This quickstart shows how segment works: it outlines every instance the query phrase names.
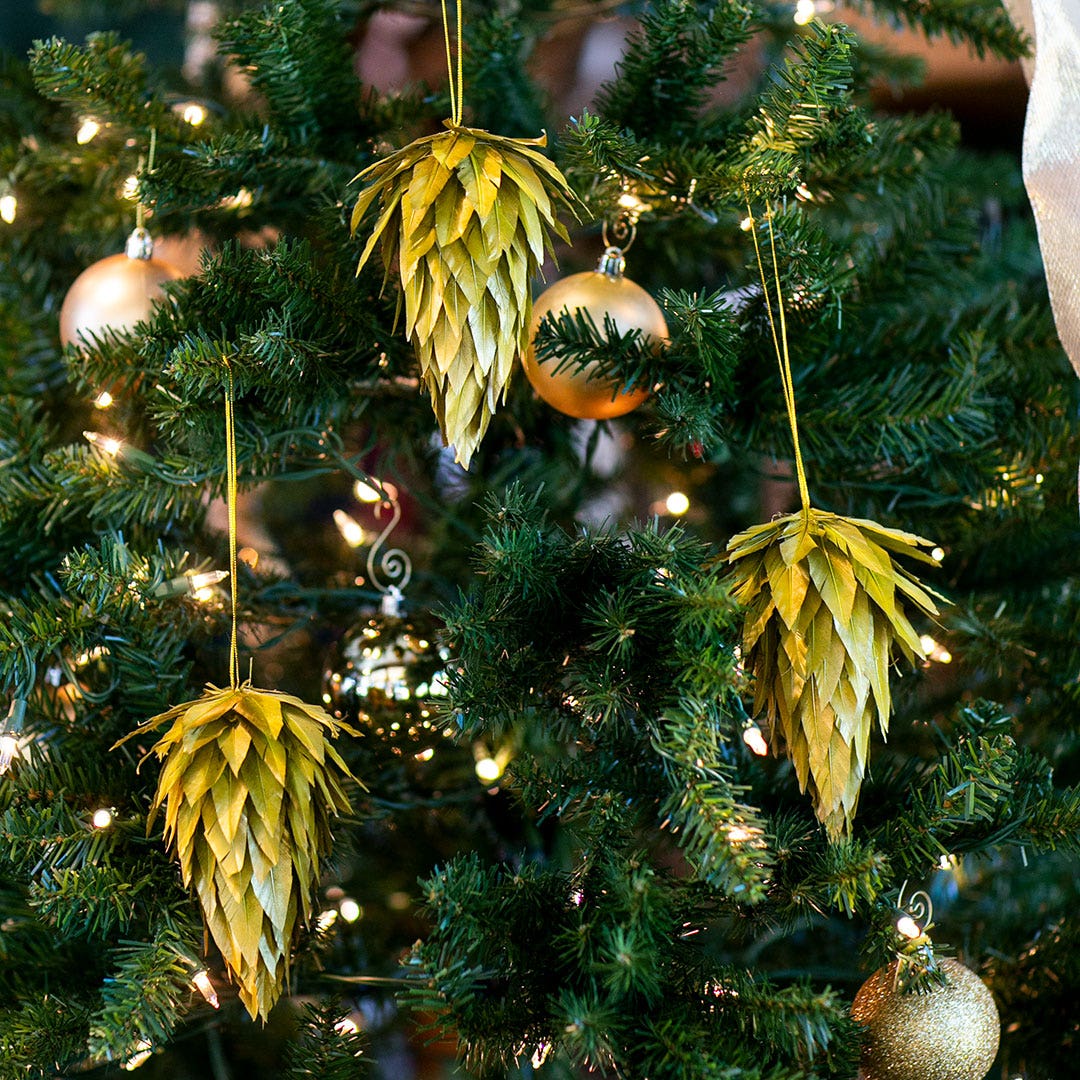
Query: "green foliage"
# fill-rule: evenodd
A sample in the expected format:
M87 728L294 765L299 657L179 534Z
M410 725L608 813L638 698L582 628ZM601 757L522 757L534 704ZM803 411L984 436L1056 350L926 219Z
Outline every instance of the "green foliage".
M302 1013L299 1037L287 1047L283 1074L286 1080L349 1080L367 1071L363 1066L370 1064L367 1060L357 1061L364 1054L365 1039L355 1031L343 1027L344 1016L338 1004L331 999L316 1004L306 1003Z

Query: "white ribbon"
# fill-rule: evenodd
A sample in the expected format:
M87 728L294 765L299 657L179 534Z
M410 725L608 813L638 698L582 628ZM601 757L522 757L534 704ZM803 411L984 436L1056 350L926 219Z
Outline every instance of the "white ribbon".
M1059 338L1075 370L1080 374L1080 0L1003 0L1015 25L1029 35L1035 43L1034 59L1023 64L1030 86L1023 142L1023 178L1034 213L1053 312Z

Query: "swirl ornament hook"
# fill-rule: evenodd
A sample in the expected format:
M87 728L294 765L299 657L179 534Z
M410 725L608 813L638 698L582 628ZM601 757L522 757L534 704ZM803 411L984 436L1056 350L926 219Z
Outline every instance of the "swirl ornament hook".
M369 549L366 564L369 579L372 584L383 596L382 606L385 614L396 614L402 591L411 579L412 563L408 555L400 547L383 550L383 546L401 519L401 510L399 502L385 494L374 508L375 519L381 518L384 508L390 508L391 518Z

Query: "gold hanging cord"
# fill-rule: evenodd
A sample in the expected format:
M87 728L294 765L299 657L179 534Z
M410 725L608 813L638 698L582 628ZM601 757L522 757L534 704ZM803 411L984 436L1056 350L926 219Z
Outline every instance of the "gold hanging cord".
M771 333L780 371L781 381L793 444L797 481L804 511L811 509L800 444L783 300L776 250L771 208L766 201L765 208L776 293L776 304L779 314L779 332L764 268L757 232L757 225L748 200L747 205L748 216Z
M239 688L237 592L237 494L238 490L234 403L234 380L231 366L226 358L227 382L225 401L226 475L229 539L229 563L231 602L231 626L229 668L230 686L234 689Z
M463 93L462 34L463 0L456 0L456 50L452 50L448 12L446 0L441 0L441 5L445 50L448 70L451 107L451 122L453 126L460 127L462 122ZM454 52L456 52L456 72L454 62Z

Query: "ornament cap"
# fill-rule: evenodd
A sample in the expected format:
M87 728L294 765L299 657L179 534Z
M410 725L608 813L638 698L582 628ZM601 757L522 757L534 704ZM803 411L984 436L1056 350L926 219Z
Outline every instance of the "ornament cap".
M622 249L610 244L605 250L598 263L596 271L614 279L622 278L625 268L625 257Z
M135 260L149 261L153 256L154 241L148 230L142 227L137 227L129 236L126 242L125 251L128 258Z
M383 593L380 604L380 614L389 617L401 617L401 611L400 602L402 598L402 592L395 586L392 585L387 588L387 591Z

